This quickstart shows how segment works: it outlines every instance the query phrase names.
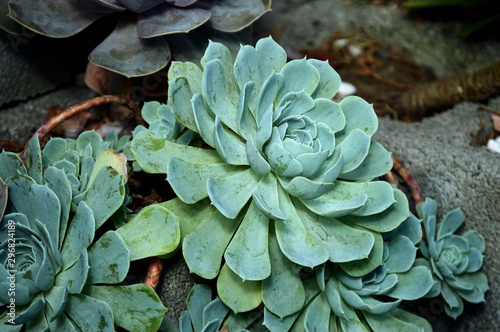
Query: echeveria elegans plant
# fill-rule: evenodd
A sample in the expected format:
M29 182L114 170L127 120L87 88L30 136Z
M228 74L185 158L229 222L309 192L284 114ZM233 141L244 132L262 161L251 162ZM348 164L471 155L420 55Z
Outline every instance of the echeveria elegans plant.
M89 60L96 65L129 77L142 76L156 72L167 65L171 57L171 51L168 41L163 37L186 33L207 23L217 31L234 32L245 28L270 9L271 0L246 0L242 1L226 0L210 1L206 0L53 0L49 2L42 0L0 0L1 12L6 13L8 8L8 16L0 18L0 26L8 31L20 30L13 26L13 19L24 27L46 36L60 38L72 36L83 30L96 21L105 17L109 20L117 20L118 22L112 33L90 53Z
M89 179L82 175L88 186L83 197L75 203L74 188L82 188L80 174L87 173L72 170L75 164L62 160L44 168L38 138L34 137L29 143L26 156L26 168L16 154L3 151L0 155L0 177L9 185L0 217L0 305L6 306L0 317L2 330L13 331L76 330L103 331L114 331L115 324L131 331L155 331L161 323L165 310L154 290L143 284L120 286L128 272L130 261L152 256L166 254L174 250L179 242L177 219L171 212L158 206L146 208L128 223L116 231L108 230L97 239L96 231L121 205L125 195L123 188L124 175L116 170L124 157L103 151L97 156L95 165L86 167L90 170ZM161 243L149 244L150 231L161 238ZM69 180L71 174L78 185ZM106 205L108 199L117 203ZM155 227L150 223L152 216L155 221ZM91 151L90 144L84 150Z
M180 224L184 257L191 271L207 279L218 278L219 295L223 302L236 312L249 311L264 301L267 307L285 308L279 304L288 300L273 295L277 285L296 285L288 294L295 304L287 306L278 316L283 317L300 310L304 302L304 290L297 272L303 267L316 267L328 261L345 264L367 258L372 251L379 233L393 230L409 217L408 202L403 193L377 178L392 168L391 154L371 138L377 129L378 121L372 106L359 97L349 97L338 103L331 100L340 86L340 77L326 61L301 59L287 62L285 50L269 37L259 40L255 46L242 46L233 65L230 51L222 44L211 42L201 60L202 68L191 62L172 62L168 75L169 79L168 103L173 114L185 127L197 133L211 149L189 146L166 140L151 132L143 131L135 134L131 147L136 160L146 172L167 174L167 180L179 198L164 204L172 213L189 213L189 220ZM368 273L382 263L382 257L377 255L372 264L357 272ZM276 236L277 246L270 246L270 238ZM226 262L221 270L222 256ZM239 287L239 293L231 287Z
M426 241L422 241L419 248L424 258L418 259L419 264L429 267L432 271L436 283L427 296L432 297L441 295L445 302L445 311L447 315L455 319L462 314L464 307L463 300L473 303L485 302L484 294L489 288L485 273L479 271L482 266L485 247L484 237L475 230L470 230L461 235L454 234L465 221L465 214L458 208L447 213L441 222L437 222L437 204L435 200L429 198L417 205L417 213L422 219L426 237Z

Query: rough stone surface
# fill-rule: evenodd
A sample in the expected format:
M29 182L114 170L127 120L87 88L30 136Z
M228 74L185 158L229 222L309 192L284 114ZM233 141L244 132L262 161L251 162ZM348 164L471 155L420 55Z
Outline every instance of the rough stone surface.
M56 40L32 34L24 36L14 36L0 30L0 66L2 74L0 76L0 107L22 101L54 90L62 86L68 86L74 84L74 76L85 69L85 62L71 56L72 52L67 49L75 51L74 47L70 48L71 40Z
M60 89L50 93L39 96L9 108L0 109L0 139L8 141L21 142L27 141L40 126L44 123L50 107L55 105L66 108L96 96L95 92L85 87L72 87L64 89Z
M273 11L265 15L256 22L256 33L266 37L271 30L273 36L283 46L297 50L321 45L324 40L338 32L348 35L356 35L362 37L368 37L394 46L397 51L405 48L409 50L417 64L433 68L436 74L443 77L451 77L476 71L482 69L495 62L500 60L500 41L466 42L457 37L462 25L455 23L421 22L417 24L407 16L407 11L398 7L393 3L386 5L375 5L374 1L362 0L316 0L312 1L302 0L285 1L281 0L274 0L272 5Z
M380 118L378 131L374 137L390 151L407 167L419 186L423 196L435 199L438 203L439 209L438 220L454 208L460 207L467 216L462 232L473 228L485 236L486 248L483 269L489 280L490 289L486 294L486 304L466 304L466 311L455 321L445 315L442 301L429 302L416 310L433 323L435 331L500 331L500 258L500 248L497 244L497 240L500 236L500 154L488 150L484 147L472 147L466 131L475 134L481 125L478 116L482 118L487 128L491 128L490 113L484 111L476 112L478 104L467 102L456 105L453 109L417 123L406 123ZM500 109L500 97L490 101L489 108Z

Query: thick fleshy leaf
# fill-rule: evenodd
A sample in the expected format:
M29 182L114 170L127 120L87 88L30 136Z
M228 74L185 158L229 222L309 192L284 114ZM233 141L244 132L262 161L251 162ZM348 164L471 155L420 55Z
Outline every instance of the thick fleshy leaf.
M271 263L271 275L266 279L262 281L262 299L267 309L282 319L287 316L292 315L303 307L305 300L305 294L303 285L299 275L300 266L296 265L285 257L281 251L273 230L271 230L269 237L269 248Z
M74 295L70 295L68 299L68 304L65 309L65 312L77 328L81 330L94 332L105 331L113 331L114 329L112 308L107 303L83 294L76 294Z
M42 179L42 164L41 151L38 136L34 136L28 143L26 151L26 167L28 174L35 182L39 184L43 184Z
M237 126L236 119L238 96L235 90L234 83L226 77L223 62L218 59L214 59L205 64L203 75L203 81L202 85L203 97L213 112L221 118L222 122L234 131L237 132Z
M281 211L279 203L278 184L276 177L273 174L269 173L261 179L258 186L252 194L253 197L253 201L261 212L269 218L276 220L286 220L286 215Z
M328 303L325 292L321 292L312 302L308 308L305 315L304 326L307 331L328 331L329 329L330 317L331 309Z
M246 142L246 153L248 162L252 168L257 174L262 175L267 175L271 171L271 167L267 161L262 155L256 146L253 137L249 136L248 140Z
M304 310L298 312L294 314L287 316L282 319L268 310L268 309L264 307L264 320L263 324L271 331L281 332L285 332L289 331L297 318ZM308 304L320 291L317 284L315 280L311 278L304 281L303 284L305 292L305 299L304 303Z
M226 248L234 234L239 224L240 220L231 220L224 217L220 212L216 211L210 217L205 220L194 230L185 237L183 241L183 256L191 272L197 274L206 279L212 279L216 277L219 272L221 263L222 257Z
M260 177L251 169L246 169L248 170L223 178L208 178L207 185L208 194L213 205L225 216L230 219L236 218L240 211L246 204L252 195L253 192L259 183Z
M383 249L384 245L382 237L379 233L371 232L374 238L374 244L368 258L363 259L344 263L340 264L341 268L349 275L355 277L361 277L371 272L383 263Z
M364 160L368 154L370 145L370 137L361 130L355 127L337 146L337 148L342 148L343 155L344 161L344 165L342 173L347 173L352 171L356 169Z
M238 132L240 136L248 140L257 130L257 126L254 119L251 114L248 110L248 105L252 96L256 96L252 93L255 83L252 81L250 81L245 83L240 93L240 97L238 102L237 109L236 119Z
M9 4L10 12L9 16L24 26L41 34L52 37L69 37L81 31L99 18L117 10L106 9L103 5L101 11L92 11L83 3L77 0L55 0L50 5L44 1L32 1L12 0Z
M217 282L217 291L220 298L224 303L236 313L249 311L259 306L262 301L261 296L261 282L259 281L244 280L231 270L227 264L225 264L220 273Z
M119 326L129 331L149 331L153 332L158 330L166 310L162 304L158 296L152 288L143 284L136 284L127 286L86 286L83 293L95 299L105 302L111 307L113 314L115 323Z
M44 293L45 301L50 305L45 307L46 312L48 311L52 311L51 315L48 315L50 320L56 319L63 311L68 301L68 286L61 287L57 286L52 286L48 291Z
M214 213L216 209L213 205L211 205L208 199L192 204L187 204L183 202L178 198L176 198L159 204L170 211L178 217L180 229L181 239L184 239L185 236L193 231L200 224Z
M212 301L204 308L203 313L203 323L205 326L210 324L211 322L216 321L220 324L216 327L216 331L218 331L221 324L223 320L227 314L231 309L225 305L220 299L221 298L217 298Z
M88 257L90 268L87 278L86 284L94 284L103 283L114 284L119 283L124 280L128 272L130 263L130 251L121 237L115 232L109 231L102 235L88 250ZM141 230L147 229L146 227Z
M216 116L215 121L214 142L216 150L223 160L230 164L235 165L248 165L248 161L246 153L246 148L245 143L240 140L237 136L231 133L224 128L220 120L219 116Z
M92 211L83 200L79 204L75 215L69 225L68 230L63 243L61 251L61 255L63 260L63 268L68 268L76 262L80 257L83 250L87 250L94 238L95 230L95 223Z
M384 263L388 273L399 273L408 271L412 266L416 256L417 249L411 241L407 237L403 236L399 236L388 242L389 257Z
M166 66L169 61L171 56L168 44L163 38L157 37L146 39L140 38L137 33L135 22L122 20L108 37L91 52L89 56L89 61L98 66L123 75L127 77L131 77L144 76L158 71Z
M345 118L344 114L341 109L339 104L332 101L332 100L324 98L318 98L314 100L314 108L308 111L304 115L309 117L313 120L317 122L321 122L327 125L330 130L335 133L343 129L345 125ZM318 85L318 90L320 87Z
M321 196L310 200L300 200L311 211L321 216L332 217L340 217L353 212L359 209L364 205L368 198L367 194L363 192L358 192L356 196L352 193L348 193L348 195L344 195L342 192L334 191L335 187L333 189Z
M131 149L136 159L144 171L151 173L159 173L166 174L168 169L168 163L172 157L199 164L210 164L223 162L215 150L197 148L189 146L177 144L159 137L148 131L142 131L135 136L132 142Z
M270 37L266 37L268 38L263 38L257 41L255 48L258 55L258 66L260 81L263 84L266 79L274 73L279 73L285 64L287 59L287 55L284 49Z
M310 95L315 91L320 81L320 76L319 71L311 64L304 59L300 60L294 60L289 62L282 68L281 73L284 77L284 82L279 92L276 100L279 102L284 96L290 92L298 92L303 90L306 93Z
M228 32L236 32L246 27L251 24L262 15L266 12L270 10L271 0L220 0L222 1L212 2L209 9L212 15L210 20L211 26L217 30Z
M361 98L356 96L348 96L341 101L340 105L345 116L346 122L345 128L340 132L336 134L336 138L339 143L344 140L351 131L355 129L359 129L369 136L373 135L376 131L378 127L378 118L374 111L373 106Z
M181 123L188 128L196 132L199 132L196 125L195 116L193 112L193 107L191 103L191 98L193 97L193 93L190 88L187 77L180 76L173 79L169 80L168 99L168 103L172 111L172 112Z
M271 271L268 247L269 219L258 210L253 202L250 206L237 231L227 248L224 255L227 264L242 280L262 280L268 277Z
M124 181L126 181L127 175L127 159L124 153L115 153L115 150L111 149L106 149L100 153L97 157L91 173L87 185L89 189L91 187L100 170L105 167L112 167L116 172L124 177Z
M254 115L256 119L261 119L265 113L270 107L272 108L276 100L278 93L282 87L284 83L285 78L283 74L279 73L273 73L265 79L262 87L262 91L259 95L259 101L258 99L257 109Z
M147 38L156 37L169 34L182 33L186 33L200 26L209 20L211 15L210 12L201 8L178 8L170 6L166 4L161 4L153 8L140 14L138 18L137 27L137 32L141 38Z
M119 3L128 9L129 10L138 13L145 11L165 1L163 0L119 0Z
M68 267L57 275L55 279L55 285L63 287L67 285L69 294L79 294L82 290L85 284L90 267L88 263L88 258L87 249L83 249L74 264Z
M423 319L417 316L400 309L395 310L406 312L405 313L404 317L410 318L409 315L416 317L411 319L415 321L408 321L400 318L394 315L394 312L392 312L380 315L363 312L363 314L367 322L374 331L387 331L390 329L394 329L394 331L403 331L414 332L433 331L429 324ZM423 323L424 320L427 323ZM422 327L425 326L425 329ZM420 324L424 324L423 326Z
M279 186L278 190L280 199L280 204L283 210L287 212L288 216L288 220L278 221L275 223L276 231L276 236L283 254L293 262L300 265L312 268L325 262L329 258L329 254L326 249L316 242L312 236L308 234L307 230L302 221L288 195Z
M204 142L211 146L211 147L215 147L214 139L215 125L215 116L206 103L204 99L200 93L196 93L192 98L191 101L193 109L196 126L199 133Z
M457 282L461 284L469 284L473 285L473 289L469 291L467 290L456 289L457 293L464 299L469 302L474 303L479 303L485 301L484 294L489 289L488 282L487 278L485 274L481 272L476 272L474 273L468 273L457 277Z
M408 201L404 193L397 189L393 189L395 202L383 212L374 215L364 216L359 216L349 215L342 218L365 228L378 232L387 232L395 229L410 216Z
M61 208L61 213L59 227L59 234L58 238L63 239L66 233L68 223L69 215L71 209L72 197L72 191L71 186L64 171L58 169L50 165L44 172L44 181L48 188L49 188L55 193L59 200ZM59 244L58 244L61 249L62 239ZM0 208L1 210L1 203Z
M176 61L171 61L171 63L168 72L168 79L169 81L173 80L177 77L181 76L186 78L188 82L191 91L193 95L202 92L202 78L203 74L201 68L197 64L188 61L184 62Z
M434 283L430 270L424 266L412 267L408 272L398 274L398 283L384 295L399 299L408 300L414 300L422 297L428 293Z
M14 205L17 211L17 212L25 214L29 221L32 222L36 220L40 221L46 227L48 232L56 245L60 244L59 233L61 210L61 206L56 194L45 185L32 184L31 186L27 187L30 184L18 174L11 179L11 184L9 187L9 192L10 200ZM26 191L20 194L20 190Z
M355 292L346 288L343 284L340 284L340 290L343 300L354 308L367 312L375 314L380 315L384 314L393 310L399 306L402 300L399 300L391 302L384 302L377 300L372 297L368 296L364 297L359 295Z
M403 236L409 239L414 245L418 245L422 238L422 229L421 220L412 215L404 221L401 225L394 230L383 234L384 240L389 241L399 236Z
M130 249L130 261L138 260L143 258L164 255L173 252L178 246L180 242L180 234L178 218L167 209L159 205L150 205L144 208L131 220L123 226L115 231L119 234L124 241L126 246Z
M95 221L96 230L121 207L125 196L125 186L123 182L123 176L115 171L112 167L109 166L101 169L98 173L93 184L88 190L85 196L84 200L93 212Z
M358 228L351 227L333 218L320 217L315 214L299 208L297 210L300 217L308 230L309 234L329 252L329 260L333 262L347 262L367 258L374 244L374 237L371 232Z
M341 179L358 181L363 180L370 180L381 176L385 174L392 169L393 164L392 160L391 153L386 150L382 145L375 141L371 141L370 147L367 155L364 159L362 163L353 170L349 172L346 172L340 175Z
M471 248L476 248L479 252L484 253L485 249L485 242L484 238L481 234L474 230L468 230L463 236L468 242Z
M185 312L190 319L193 325L194 331L201 331L203 328L203 311L206 306L211 302L211 292L210 288L206 285L202 284L195 284L188 294L186 302L188 310ZM182 317L181 320L181 331L185 332L183 329L184 324L182 324ZM191 322L187 325L191 326ZM190 332L193 330L189 329Z
M308 62L312 64L320 73L320 81L316 89L312 95L313 99L321 98L325 98L331 100L337 93L340 87L341 83L341 79L339 75L329 64L328 60L322 61L315 59L309 59Z
M27 175L26 169L22 161L16 154L12 152L8 152L4 150L0 154L0 176L5 182L10 177L15 175L19 171L23 175Z
M16 311L15 322L17 324L24 324L34 319L38 315L42 312L45 304L43 297L43 293L40 292L33 298L27 307L20 310Z
M454 209L446 214L442 222L438 224L437 234L436 241L438 241L447 236L451 235L456 232L457 229L464 223L465 219L465 214L459 209Z

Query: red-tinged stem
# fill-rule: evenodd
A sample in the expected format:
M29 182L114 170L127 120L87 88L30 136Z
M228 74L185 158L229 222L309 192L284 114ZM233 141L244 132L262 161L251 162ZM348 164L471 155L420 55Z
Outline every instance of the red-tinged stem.
M159 281L163 267L163 259L162 259L155 257L151 259L150 263L144 283L145 284L156 290L157 285Z
M398 159L393 155L392 154L393 166L394 170L400 175L408 186L415 204L416 205L422 202L423 200L420 190L417 184L412 176L406 167L404 167Z
M103 105L111 103L117 104L125 106L133 111L136 117L140 115L140 110L136 102L124 96L110 95L104 95L83 102L73 106L65 110L45 123L35 132L33 136L38 135L39 140L40 140L55 127L70 118L84 111ZM26 145L21 156L25 157L27 145Z

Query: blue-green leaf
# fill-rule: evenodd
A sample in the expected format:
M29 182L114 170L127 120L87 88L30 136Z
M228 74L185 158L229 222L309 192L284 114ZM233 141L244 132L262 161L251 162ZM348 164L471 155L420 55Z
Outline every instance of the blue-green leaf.
M259 281L244 280L231 270L227 264L225 264L220 273L217 282L217 291L222 301L236 313L249 311L255 309L262 302L261 295L261 282Z

